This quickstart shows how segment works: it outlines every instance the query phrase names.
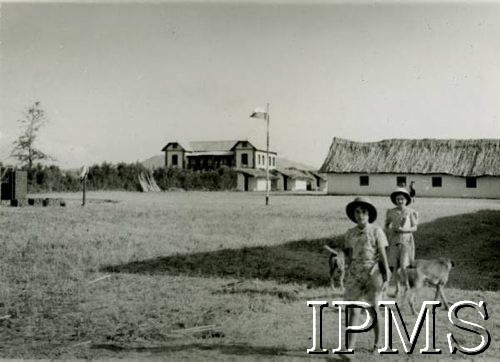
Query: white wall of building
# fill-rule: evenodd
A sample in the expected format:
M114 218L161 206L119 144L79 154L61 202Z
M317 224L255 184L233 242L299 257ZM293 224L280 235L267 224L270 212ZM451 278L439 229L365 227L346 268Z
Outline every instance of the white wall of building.
M252 177L250 180L249 186L251 191L266 191L266 179L264 178L258 178Z
M237 147L235 149L236 167L239 168L253 168L254 162L254 152L252 148L241 148ZM241 161L242 159L242 154L247 154L247 159L248 161L246 165L243 165Z
M245 179L245 175L239 172L237 174L237 187L236 187L238 191L245 191L244 186Z
M175 151L171 150L168 150L168 152L165 152L166 164L167 167L175 167L182 168L185 166L184 153L182 150ZM172 159L174 155L177 155L177 165L173 165L173 163Z
M239 172L237 174L237 190L241 191L245 191L245 177L249 178L248 179L248 191L266 191L266 179L261 177L255 178L257 177L247 176L246 177L243 173Z
M411 181L415 181L414 187L418 196L431 197L453 197L476 198L500 198L500 177L496 177L486 176L477 178L477 188L466 188L466 178L447 175L416 175L394 174L337 174L327 173L328 190L328 194L355 195L389 195L397 186L397 176L406 176L406 183L408 187ZM441 177L442 183L442 187L432 187L432 177ZM360 176L369 176L369 186L360 186Z
M267 153L265 152L259 151L255 151L256 164L255 162L256 169L257 168L266 169L267 161ZM269 159L270 157L271 161L269 164L269 169L271 170L276 168L276 154L273 153L269 153Z
M325 180L320 179L319 184L318 191L326 191L327 189L327 181Z
M307 190L307 181L302 179L293 179L289 178L288 181L288 190L295 191L303 191Z

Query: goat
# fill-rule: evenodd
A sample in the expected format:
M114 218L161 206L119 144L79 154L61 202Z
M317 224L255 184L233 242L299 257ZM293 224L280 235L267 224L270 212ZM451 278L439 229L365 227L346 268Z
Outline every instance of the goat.
M444 258L428 260L418 259L411 266L406 269L410 286L410 288L406 294L413 315L416 315L415 305L416 293L423 287L426 282L437 289L433 300L438 300L438 297L441 297L444 306L447 311L449 309L449 305L443 290L448 280L450 271L455 264L451 259Z
M339 281L340 289L344 291L344 280L346 267L345 254L342 249L337 249L331 248L327 245L324 245L324 248L331 253L329 259L329 270L330 284L333 289L335 289L335 285L334 280L335 272L338 271L339 275Z

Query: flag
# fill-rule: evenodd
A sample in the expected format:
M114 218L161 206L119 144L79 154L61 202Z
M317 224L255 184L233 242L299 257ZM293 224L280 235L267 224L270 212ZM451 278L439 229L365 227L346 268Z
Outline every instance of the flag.
M82 166L82 167L80 171L80 179L82 180L87 177L88 173L89 173L89 169L87 165L86 165Z
M254 118L267 119L267 113L264 109L260 108L256 108L252 114L251 113L250 118Z

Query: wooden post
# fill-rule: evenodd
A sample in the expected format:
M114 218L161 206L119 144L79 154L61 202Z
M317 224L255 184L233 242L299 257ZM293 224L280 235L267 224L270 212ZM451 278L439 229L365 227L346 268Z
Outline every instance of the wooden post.
M86 181L87 177L85 176L82 180L83 185L82 200L82 206L85 206L86 200Z
M266 115L267 133L266 152L267 156L266 167L266 207L269 203L269 194L270 190L269 179L269 165L270 161L269 156L269 109L269 103L267 103L266 110Z
M85 165L83 166L82 167L80 173L80 180L82 183L83 188L82 193L82 206L85 206L86 199L85 201L86 193L86 180L89 172L89 168Z

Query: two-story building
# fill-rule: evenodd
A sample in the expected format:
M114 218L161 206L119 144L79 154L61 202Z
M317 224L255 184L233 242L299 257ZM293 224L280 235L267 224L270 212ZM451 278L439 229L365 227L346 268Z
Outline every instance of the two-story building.
M250 141L244 140L235 140L233 141L212 141L190 142L187 144L182 144L178 142L169 142L162 150L165 154L165 166L183 168L195 170L210 170L225 166L233 168L244 168L265 169L268 161L269 161L269 169L276 169L276 164L277 152L269 151L269 159L270 160L266 160L266 151L256 147Z
M165 154L165 166L196 170L211 170L226 166L235 169L238 174L238 189L245 191L260 191L266 190L266 168L268 163L271 171L276 169L277 153L273 151L269 151L269 158L266 157L267 153L262 147L258 148L251 142L247 140L234 140L230 141L210 141L190 142L186 144L182 144L179 142L168 142L162 150ZM270 180L276 179L276 175L270 174Z

